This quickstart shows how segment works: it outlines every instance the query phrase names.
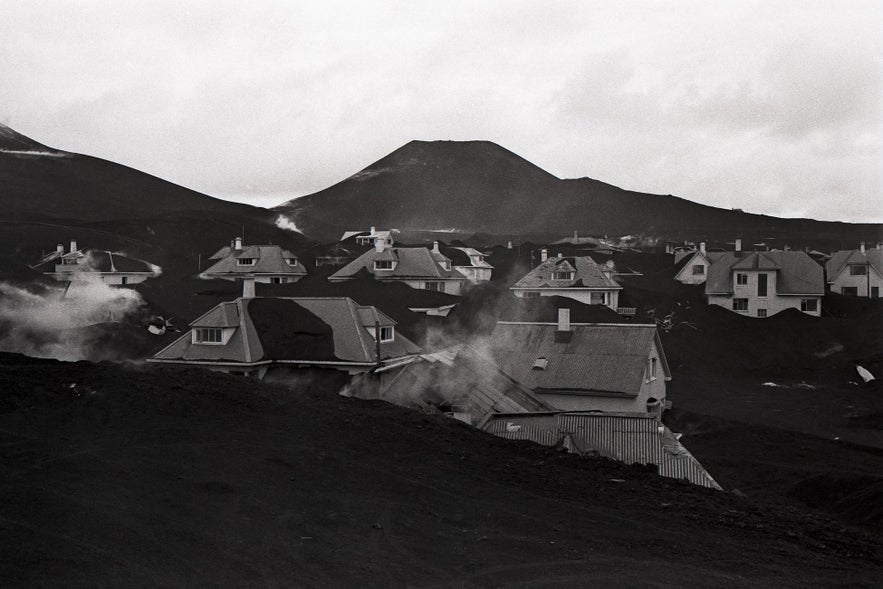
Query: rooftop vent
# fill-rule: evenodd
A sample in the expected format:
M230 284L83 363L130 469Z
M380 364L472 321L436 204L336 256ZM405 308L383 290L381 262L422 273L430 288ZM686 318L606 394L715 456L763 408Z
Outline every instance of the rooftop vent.
M533 362L532 370L545 370L548 364L548 360L544 357L539 357Z

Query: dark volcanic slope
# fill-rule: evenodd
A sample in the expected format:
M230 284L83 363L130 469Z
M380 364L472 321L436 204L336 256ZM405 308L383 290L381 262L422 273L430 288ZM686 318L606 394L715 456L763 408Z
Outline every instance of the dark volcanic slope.
M0 574L5 586L137 587L228 586L341 587L685 587L793 587L874 586L880 575L879 541L819 517L657 477L647 470L492 437L446 417L431 417L378 402L366 402L306 389L288 391L207 371L58 363L0 354L0 555Z
M293 217L307 235L326 240L337 238L342 231L376 226L412 230L456 229L464 233L480 232L495 235L567 235L576 230L587 233L662 235L674 238L733 238L738 232L746 237L774 235L793 238L875 240L881 233L881 225L854 225L806 220L788 220L704 206L678 197L631 192L590 178L562 180L496 144L485 141L412 141L347 179L320 192L291 201L275 208Z
M0 125L0 206L3 212L3 220L20 220L74 219L84 221L99 221L157 215L170 212L195 210L237 214L246 218L269 218L272 214L260 208L220 200L174 184L125 166L97 158L47 148L7 127Z

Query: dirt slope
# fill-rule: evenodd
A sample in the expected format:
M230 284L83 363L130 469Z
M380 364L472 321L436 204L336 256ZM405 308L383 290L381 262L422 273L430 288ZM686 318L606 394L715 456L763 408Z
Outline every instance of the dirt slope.
M364 402L306 390L286 391L208 372L39 361L3 355L0 387L4 390L0 412L0 574L6 586L273 586L352 587L639 586L871 586L880 576L880 543L820 517L661 479L648 471L494 438L443 417L430 417L381 403Z

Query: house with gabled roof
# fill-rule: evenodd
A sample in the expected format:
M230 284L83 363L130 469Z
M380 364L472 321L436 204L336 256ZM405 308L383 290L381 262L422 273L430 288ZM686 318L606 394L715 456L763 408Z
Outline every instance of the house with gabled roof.
M590 256L568 257L560 254L556 257L548 257L548 251L543 249L541 253L541 263L510 287L516 297L530 298L544 296L560 296L570 298L588 304L601 304L615 310L618 308L619 296L622 287L614 278L615 269L611 264L600 266Z
M627 412L660 416L666 405L666 382L671 379L671 374L655 324L570 323L570 309L560 308L557 322L520 322L498 321L488 341L492 356L502 371L534 392L543 402L557 410L581 411Z
M208 259L215 263L201 273L199 278L208 279L241 280L275 284L296 282L308 274L305 267L295 255L277 245L245 245L240 237L236 237L231 244L220 249Z
M493 266L485 260L486 254L472 247L447 246L438 249L442 254L450 259L454 270L465 276L470 283L474 284L491 281L492 276Z
M863 242L858 250L842 250L834 253L824 266L830 291L846 295L873 298L879 298L883 284L883 245L879 244L875 249L868 249Z
M790 251L743 252L737 239L735 252L727 252L711 264L705 286L705 292L709 304L718 305L740 314L752 317L765 318L787 309L796 309L813 316L821 316L821 301L825 287L823 269L803 251Z
M378 230L373 225L369 231L348 231L344 232L339 240L341 242L353 241L356 245L363 246L372 246L378 241L382 241L386 247L391 247L395 241L392 234L393 230Z
M466 276L454 270L451 259L441 253L437 241L431 250L424 247L389 247L384 240L379 239L374 242L374 247L330 276L328 280L332 282L339 282L353 279L361 272L367 272L373 275L376 280L402 282L416 289L436 291L460 296Z
M708 270L712 263L721 258L725 252L713 251L708 251L705 242L701 242L698 250L675 252L675 261L676 269L675 280L684 284L696 285L705 283L707 278Z
M70 241L70 252L65 253L63 244L58 244L55 250L45 255L30 267L34 269L52 267L43 273L56 280L68 282L77 280L98 278L106 284L117 285L137 284L160 274L161 269L157 266L144 261L132 258L122 253L91 249L85 250L77 248L77 241Z
M348 297L240 297L233 301L221 303L190 323L190 330L154 355L147 362L192 365L235 374L280 380L279 375L291 374L292 370L311 369L333 369L350 374L373 372L381 368L392 369L416 359L422 350L407 338L397 332L394 320L375 307L360 305Z

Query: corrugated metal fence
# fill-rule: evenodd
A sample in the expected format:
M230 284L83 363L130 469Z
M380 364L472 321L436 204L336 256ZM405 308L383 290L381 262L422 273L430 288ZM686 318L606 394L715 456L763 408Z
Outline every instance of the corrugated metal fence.
M657 464L659 475L679 479L685 479L694 484L715 489L722 489L703 467L677 439L675 435L653 417L639 415L560 413L552 415L505 415L497 416L486 424L485 430L497 436L509 439L528 440L547 446L556 446L568 436L582 452L595 452L602 456L629 464Z

